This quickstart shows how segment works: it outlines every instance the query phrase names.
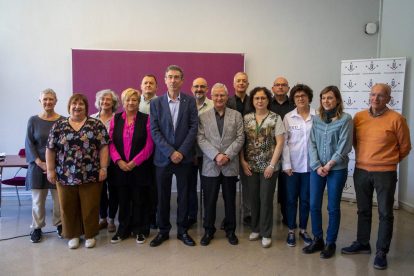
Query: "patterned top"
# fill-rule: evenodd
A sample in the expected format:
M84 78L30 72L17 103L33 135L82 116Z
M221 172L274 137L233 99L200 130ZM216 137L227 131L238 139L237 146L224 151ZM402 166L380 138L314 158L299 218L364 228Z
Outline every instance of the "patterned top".
M56 169L58 182L63 185L79 185L90 182L97 182L99 178L100 161L99 156L99 146L109 144L110 140L107 130L100 120L88 117L83 126L77 132L72 128L67 118L54 124L50 132L49 138L46 147L50 149L57 149L56 162Z
M246 139L245 146L245 160L250 166L253 172L264 173L265 170L269 165L273 156L276 146L276 136L285 133L285 129L281 117L274 112L270 111L267 117L262 122L261 127L257 126L256 118L254 112L248 114L244 116L244 130ZM281 166L280 160L278 160L274 170L280 170ZM258 129L258 132L255 130Z

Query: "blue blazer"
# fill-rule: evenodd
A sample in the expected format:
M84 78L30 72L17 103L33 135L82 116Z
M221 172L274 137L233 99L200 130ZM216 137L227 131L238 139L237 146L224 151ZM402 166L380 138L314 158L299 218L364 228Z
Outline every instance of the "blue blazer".
M198 114L195 97L180 92L180 104L177 122L177 126L175 132L173 125L168 102L167 93L155 99L150 102L150 125L152 138L155 144L154 159L154 164L159 167L165 167L170 164L171 161L169 157L174 151L180 152L183 156L181 163L189 163L194 161L194 145L198 129Z

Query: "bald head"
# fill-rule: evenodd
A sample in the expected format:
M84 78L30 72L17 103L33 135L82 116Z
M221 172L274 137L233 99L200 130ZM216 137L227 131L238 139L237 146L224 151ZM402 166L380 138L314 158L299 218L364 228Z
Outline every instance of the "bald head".
M276 99L283 99L287 97L287 93L289 92L290 88L286 79L282 77L275 79L272 89L272 90Z
M192 84L191 90L194 96L197 100L204 100L208 91L207 83L205 79L203 78L198 78L193 81L193 86Z
M379 84L374 85L371 90L371 92L374 91L382 91L383 93L387 93L388 96L392 95L391 94L391 89L388 85L383 83L379 83Z

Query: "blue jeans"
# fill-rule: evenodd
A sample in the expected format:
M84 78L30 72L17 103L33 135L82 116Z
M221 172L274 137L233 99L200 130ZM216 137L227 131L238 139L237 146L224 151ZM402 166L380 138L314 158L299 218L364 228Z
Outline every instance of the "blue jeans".
M299 198L299 228L306 230L308 222L310 209L310 173L295 173L294 171L292 176L288 176L286 173L286 181L287 179L286 188L286 212L287 222L289 230L293 230L297 228L296 220L298 203L298 196Z
M316 237L323 239L322 220L322 213L321 211L324 191L327 183L328 204L329 222L327 232L326 243L332 244L336 242L340 223L341 216L340 205L343 189L346 182L348 173L347 168L339 170L331 170L326 177L319 176L316 171L311 171L310 176L310 204L312 228L312 234Z

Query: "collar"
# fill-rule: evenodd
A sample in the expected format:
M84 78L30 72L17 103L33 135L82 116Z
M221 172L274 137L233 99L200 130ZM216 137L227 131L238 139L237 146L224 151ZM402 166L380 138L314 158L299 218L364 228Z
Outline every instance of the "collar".
M169 104L171 100L172 102L177 103L175 102L169 97L169 94L167 90L167 94L168 102ZM177 98L177 102L179 102L180 101L181 93L182 92L180 92Z
M122 116L123 119L126 120L126 111L124 111L121 116ZM137 112L134 117L133 121L135 122L136 118L138 112Z
M224 108L223 113L224 114L220 115L218 111L217 111L215 107L213 107L215 114L220 116L221 117L223 117L225 115L226 107Z
M273 102L281 106L282 105L289 104L289 99L287 96L287 98L282 104L278 104L280 103L275 99L277 98L273 98Z
M209 102L211 101L213 100L211 100L206 97L202 105L200 105L202 106L197 109L200 110L208 105Z
M236 95L238 94L234 94L236 100L241 100L241 98ZM248 95L247 97L247 92L244 99L247 99Z
M372 112L372 107L369 108L369 115L374 118L381 116L381 115L387 111L388 107L386 106L381 112L376 115L373 115Z
M297 106L295 109L290 112L290 114L291 112L290 117L302 117L298 114L297 110ZM310 110L309 115L316 116L314 115L318 115L317 114L316 110L311 107L310 106Z
M148 102L142 94L141 95L141 100L142 100L148 103L158 97L156 96L158 95L154 95Z

